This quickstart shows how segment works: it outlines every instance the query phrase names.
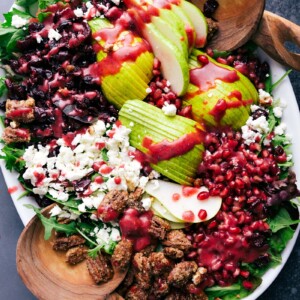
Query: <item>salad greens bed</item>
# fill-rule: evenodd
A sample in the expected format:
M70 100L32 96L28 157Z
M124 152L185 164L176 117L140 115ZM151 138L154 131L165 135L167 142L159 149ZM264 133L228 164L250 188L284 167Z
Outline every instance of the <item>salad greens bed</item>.
M37 157L44 151L50 158L49 151L44 141L41 145L38 137L34 137L29 143L3 143L0 158L4 160L7 170L19 172L19 180L26 191L20 196L33 195L47 204L55 202L58 206L52 210L50 219L42 215L42 209L26 204L27 208L33 209L41 221L45 229L45 240L49 239L53 230L68 236L75 234L79 234L85 238L89 256L95 258L102 251L111 255L121 238L121 231L117 222L105 222L97 217L97 210L102 200L108 192L117 186L116 180L122 180L119 172L114 175L102 175L100 168L96 169L87 163L88 172L83 176L68 181L69 187L47 186L45 191L40 191L28 174L28 170L33 163L26 159L26 153L32 152ZM221 299L226 300L246 297L260 284L266 271L281 264L281 254L293 236L296 226L300 222L298 211L299 201L297 198L289 201L280 201L270 208L271 212L264 221L268 224L271 231L268 241L268 254L271 262L260 266L254 263L241 263L241 269L249 272L252 286L247 286L241 277L229 286L220 286L216 284L204 289L209 299ZM97 159L101 159L104 164L121 172L119 164L114 164L116 157L130 169L131 175L135 172L136 182L133 188L145 188L146 184L158 176L158 172L144 173L141 166L135 167L136 162L130 155L124 156L125 152L135 151L133 146L145 154L144 144L137 138L143 130L144 119L139 124L138 115L124 116L125 107L121 109L120 118L122 126L116 125L114 117L97 126L104 126L103 132L96 136L92 133L81 133L81 137L94 138L94 144L90 144L91 149L100 141L105 145L98 150ZM0 58L7 76L0 78L0 95L5 97L7 90L6 78L20 83L24 78L20 75L15 73L5 62L19 57L17 43L29 34L28 27L30 23L26 22L17 26L12 23L13 16L17 16L24 20L30 20L35 18L41 23L52 14L46 9L51 5L60 2L55 0L16 0L15 4L20 6L3 15L6 21L0 25ZM282 125L281 118L278 114L279 100L275 100L271 105L263 107L263 112L267 112L267 124L268 130L262 130L258 144L263 148L272 135L271 144L274 148L279 147L287 156L291 155L290 148L291 142L289 137L284 132L273 134ZM278 183L287 181L290 174L290 168L294 165L291 158L277 164L280 171ZM153 115L158 124L164 124L165 117L168 123L171 117L176 122L180 122L182 116L167 116L162 111L153 109ZM271 96L273 91L291 71L290 69L281 79L273 84L271 74L266 78L264 90ZM200 62L190 62L190 69L203 67L207 64L214 64L214 61L206 62L205 53L199 52ZM234 52L223 52L213 51L213 60L228 58ZM175 219L174 214L169 222L175 228L184 228L184 219ZM144 109L148 103L142 102L135 107L131 106L133 102L129 101L128 111L135 109ZM63 155L62 148L69 146L60 139L60 146L56 150L56 156ZM151 161L153 169L160 172L163 161L155 162ZM252 43L244 46L252 56L255 51L255 47ZM163 130L158 129L158 133L166 139L169 135L162 125ZM139 125L128 130L122 125L127 122L129 127L134 123ZM185 126L192 134L194 129L192 122ZM62 224L60 218L70 219L70 223ZM171 209L164 205L166 215L170 215ZM161 211L152 208L155 215L161 216ZM144 208L149 198L147 194L143 199ZM84 191L92 185L91 192L85 195ZM102 20L90 24L90 26L98 26ZM3 126L7 126L6 118L1 118ZM202 149L198 150L201 155L209 155ZM195 87L189 86L187 93L194 91ZM84 150L82 155L96 155ZM103 53L98 52L97 60L101 60ZM125 182L129 180L129 175L123 174ZM160 106L167 110L169 104ZM175 179L178 183L184 185L189 183L181 182ZM104 231L107 237L100 237ZM188 102L187 98L183 94L184 101ZM212 122L209 118L203 122ZM77 155L74 151L68 155ZM36 6L38 6L38 11L35 15ZM261 148L256 153L260 155ZM162 206L164 202L158 199ZM117 144L112 148L111 143ZM151 209L151 200L148 209ZM79 141L74 147L80 145ZM167 177L167 172L162 174ZM100 176L102 181L98 183ZM46 177L50 174L44 173ZM164 87L169 91L169 87ZM147 191L152 197L151 192ZM113 131L115 136L111 135ZM122 139L118 139L122 135Z

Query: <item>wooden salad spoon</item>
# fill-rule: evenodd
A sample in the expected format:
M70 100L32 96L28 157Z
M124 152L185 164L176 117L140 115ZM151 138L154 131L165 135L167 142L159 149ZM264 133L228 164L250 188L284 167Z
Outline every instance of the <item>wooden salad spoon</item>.
M54 233L48 241L44 240L44 228L38 217L35 215L23 230L18 240L16 258L17 269L20 276L27 287L38 299L49 300L57 299L70 300L79 299L90 300L101 299L117 300L124 299L116 293L111 294L123 280L127 272L120 272L114 269L114 276L109 282L97 285L93 281L87 269L85 261L73 266L65 262L65 252L53 251L52 246L54 238ZM50 205L42 211L43 215L48 217L53 205Z
M249 40L253 41L273 58L280 63L300 71L300 54L289 51L284 44L291 41L295 46L300 47L300 26L270 12L264 10L265 0L218 0L219 6L213 16L218 23L219 30L207 46L222 51L229 51L239 47ZM206 0L190 0L202 10Z

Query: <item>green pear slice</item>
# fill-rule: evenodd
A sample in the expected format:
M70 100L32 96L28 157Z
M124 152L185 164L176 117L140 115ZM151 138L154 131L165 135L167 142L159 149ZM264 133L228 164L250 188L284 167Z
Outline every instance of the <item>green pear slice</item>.
M196 32L196 36L195 47L198 48L202 48L205 46L207 38L208 27L206 19L201 10L191 3L184 0L180 2L180 6L184 12L189 18L191 21Z
M184 24L184 28L188 39L189 51L190 52L191 52L195 45L196 37L196 33L192 23L190 19L185 13L182 8L176 5L172 4L171 6L171 10L177 15Z
M209 220L215 216L221 208L222 201L221 197L211 196L204 200L198 200L197 195L201 192L208 192L207 188L203 187L197 188L191 188L193 192L185 192L186 187L174 183L161 180L158 179L159 185L153 181L149 181L146 186L145 189L146 192L157 199L170 213L178 219L184 221L182 222L187 222L185 215L186 212L192 213L194 216L193 220L189 220L190 223L197 223ZM207 216L204 220L200 219L198 215L200 210L206 210ZM176 195L176 198L173 196Z
M164 35L166 39L168 39L182 51L187 59L189 54L188 40L184 24L176 14L172 10L166 9L159 9L159 16L155 16L150 19L153 25Z
M166 140L170 142L173 142L190 133L196 133L203 134L203 129L199 124L192 120L179 116L169 117L164 114L162 110L149 104L139 100L128 100L123 106L119 113L119 119L123 125L131 129L130 140L130 144L144 153L148 155L148 149L142 144L145 137L151 138L155 144ZM186 185L191 185L193 182L197 172L197 167L201 161L204 150L203 142L196 145L189 151L183 154L165 160L161 160L155 163L150 163L153 169L178 183Z
M179 96L183 95L186 91L189 81L189 71L188 62L185 54L176 47L170 40L166 39L153 23L149 23L144 25L143 34L144 36L151 46L155 56L158 58L161 63L161 68L164 78L168 80L171 85L171 89Z
M160 201L155 198L153 198L151 208L153 210L156 215L157 212L157 215L169 221L177 223L182 223L183 221L177 218L169 212L169 211Z

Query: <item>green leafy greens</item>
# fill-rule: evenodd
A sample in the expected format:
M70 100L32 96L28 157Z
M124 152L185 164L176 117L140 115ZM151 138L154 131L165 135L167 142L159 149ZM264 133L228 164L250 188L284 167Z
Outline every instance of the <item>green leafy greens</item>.
M32 205L27 204L25 207L33 209L42 223L45 229L44 239L47 240L51 237L52 230L54 230L58 232L62 232L66 234L66 235L70 235L75 233L77 232L76 227L76 223L73 221L68 224L62 224L58 223L55 217L46 218L41 212L41 210L36 207Z
M15 145L11 144L6 144L1 150L0 155L0 159L2 159L5 161L5 165L7 169L11 171L14 170L20 173L24 170L25 166L25 162L22 158L23 155L25 151L24 148L17 148Z

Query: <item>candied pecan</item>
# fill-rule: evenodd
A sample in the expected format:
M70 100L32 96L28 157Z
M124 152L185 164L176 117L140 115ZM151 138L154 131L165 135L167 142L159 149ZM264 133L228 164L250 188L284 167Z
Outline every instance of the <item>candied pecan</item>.
M192 277L196 272L198 268L196 262L192 261L186 261L176 264L175 266L168 276L168 283L176 287L181 287L185 285Z
M113 276L114 273L111 265L109 259L105 256L103 254L99 253L97 257L93 258L88 256L87 259L87 267L89 272L93 279L96 284L109 281Z
M35 100L30 97L26 100L20 100L22 101L16 100L12 100L8 99L6 102L6 114L5 112L6 118L7 118L11 120L23 123L29 123L35 120L34 115Z
M134 208L140 212L146 211L142 204L141 200L143 192L143 189L139 187L132 191L134 192L129 193L128 201L127 202L127 206L131 208Z
M57 251L65 251L75 246L83 245L86 241L84 238L79 235L72 235L68 237L60 237L55 240L53 245L53 249Z
M151 221L151 225L149 229L149 233L154 237L160 239L158 240L163 240L165 237L167 232L171 229L170 224L169 222L157 216L153 216L152 220Z
M166 256L170 258L175 260L178 259L182 258L184 256L184 252L183 251L176 248L171 247L167 247L163 249L163 251L165 255Z
M218 23L213 20L214 19L209 18L205 19L207 20L208 27L207 38L208 40L212 39L212 38L217 31L218 29Z
M128 198L128 192L126 191L112 190L105 195L98 209L98 216L105 222L111 221L116 219L119 215L121 213L122 213L125 208L127 204Z
M130 262L133 251L133 246L132 242L126 239L122 240L117 244L117 245L114 250L114 252L111 258L112 265L118 269L123 270L125 270L128 266Z
M197 286L195 284L191 283L186 286L187 291L188 291L189 297L186 299L197 300L208 300L208 297L203 290L202 290ZM195 292L191 293L189 293L189 291L196 291L196 294ZM220 298L215 298L215 300L219 299Z
M166 258L164 254L161 252L154 252L149 255L149 262L152 269L153 276L154 275L159 275L164 273L170 270L172 266L172 264L170 260Z
M151 272L151 267L149 261L150 260L141 253L136 253L133 258L133 264L135 272L135 278L137 282L137 283L142 289L146 290L150 288L151 282L152 273Z
M202 267L198 268L196 273L193 276L192 281L195 285L199 285L205 278L206 276L205 274L207 273L207 269L206 269Z
M166 280L162 278L157 278L154 282L152 287L151 290L151 296L155 297L153 298L156 299L164 299L164 298L169 292L169 286Z
M142 253L144 256L149 257L150 254L155 251L155 250L157 246L158 245L151 243L153 244L151 244L140 251L139 253Z
M162 243L165 246L175 248L183 251L184 252L190 249L192 245L191 244L191 243L187 238L185 234L184 234L182 230L173 230L169 232L168 231L166 238Z
M6 144L24 142L29 142L31 137L29 130L25 128L18 128L6 127L4 130L2 137L4 141Z
M132 300L138 300L147 299L148 297L148 293L144 290L139 285L135 284L136 285L131 286L128 291L126 295L125 299Z
M66 254L66 262L68 262L70 264L76 264L82 261L86 258L87 254L87 248L81 245L80 246L74 247L69 249Z

